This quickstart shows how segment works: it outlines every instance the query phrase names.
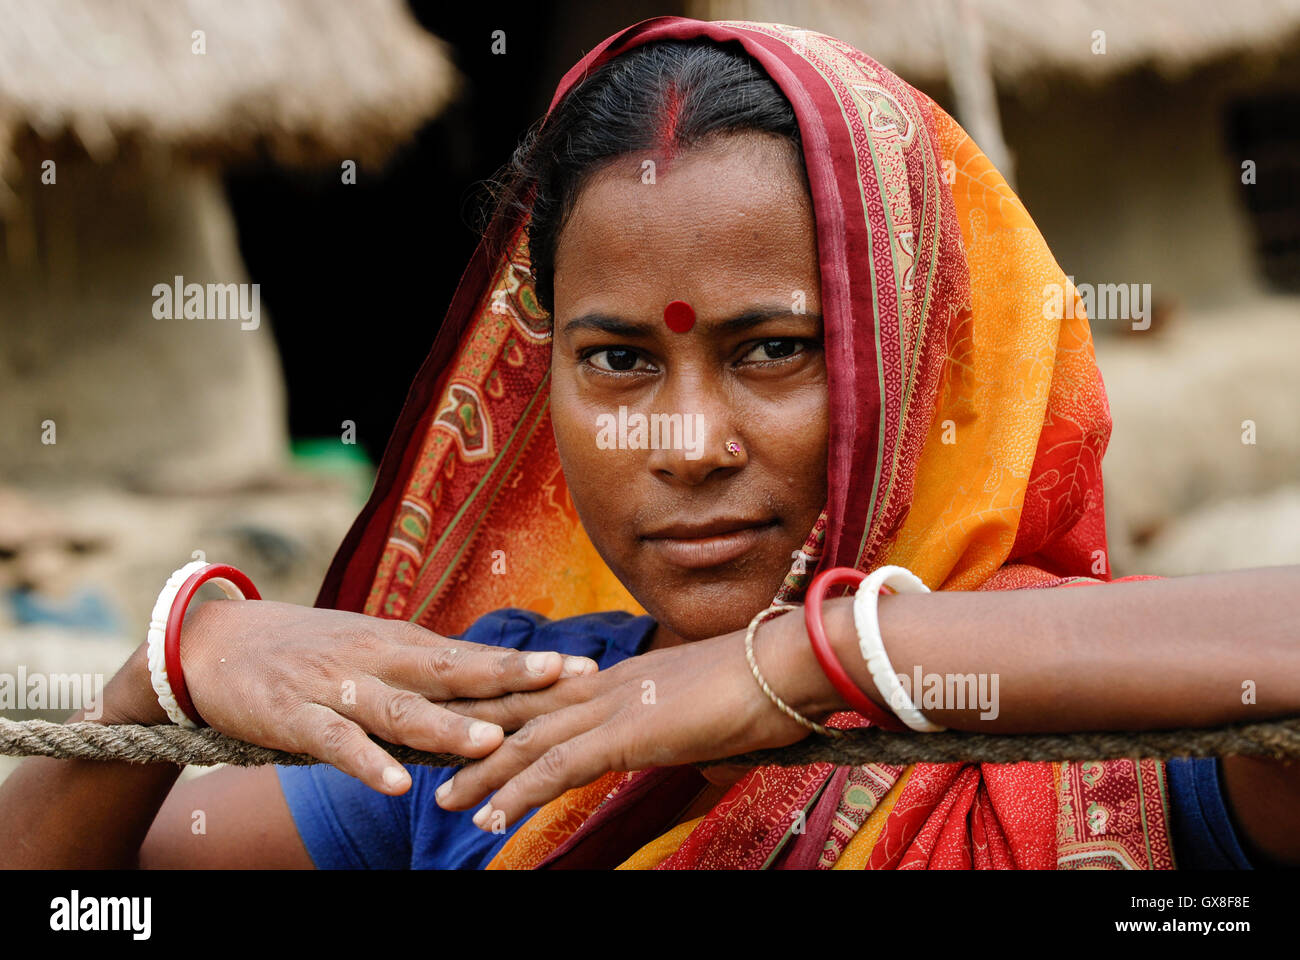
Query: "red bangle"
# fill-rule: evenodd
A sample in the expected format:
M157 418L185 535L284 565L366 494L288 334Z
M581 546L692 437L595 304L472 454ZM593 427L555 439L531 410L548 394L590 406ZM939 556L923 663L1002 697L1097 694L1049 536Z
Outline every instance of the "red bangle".
M235 567L225 564L209 564L193 574L183 583L170 608L165 634L164 649L167 677L177 704L189 719L199 726L207 725L194 707L184 681L179 648L181 628L187 607L200 586L210 580L224 581L223 590L228 585L248 600L261 600L260 594L249 578Z
M876 705L854 682L839 662L827 637L822 616L822 604L828 589L838 585L858 585L866 578L866 574L854 568L836 567L822 572L812 580L805 597L805 623L813 651L829 681L853 710L870 720L872 724L888 730L905 731L906 726Z

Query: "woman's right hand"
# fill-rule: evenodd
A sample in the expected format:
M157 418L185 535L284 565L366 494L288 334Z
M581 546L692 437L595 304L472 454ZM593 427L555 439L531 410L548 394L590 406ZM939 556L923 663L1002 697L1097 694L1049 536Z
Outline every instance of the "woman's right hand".
M185 682L197 712L213 729L247 742L317 757L384 793L399 795L411 787L409 773L367 735L422 750L482 758L496 749L505 738L501 726L448 711L435 701L490 697L547 687L559 678L596 672L595 661L548 652L525 652L449 639L409 622L268 601L225 601L207 602L196 608L182 630L181 651Z

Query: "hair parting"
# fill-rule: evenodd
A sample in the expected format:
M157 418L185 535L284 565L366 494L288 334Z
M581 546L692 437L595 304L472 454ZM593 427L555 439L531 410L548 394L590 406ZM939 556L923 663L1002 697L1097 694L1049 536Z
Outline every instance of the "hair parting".
M801 175L806 182L799 126L792 106L766 72L736 44L694 40L655 42L639 46L599 66L569 91L553 111L530 129L503 170L489 184L488 222L482 228L494 257L500 256L519 224L527 217L531 268L538 301L548 313L553 311L554 265L559 238L585 182L592 174L621 159L651 158L677 156L714 136L751 132L768 133L791 142Z

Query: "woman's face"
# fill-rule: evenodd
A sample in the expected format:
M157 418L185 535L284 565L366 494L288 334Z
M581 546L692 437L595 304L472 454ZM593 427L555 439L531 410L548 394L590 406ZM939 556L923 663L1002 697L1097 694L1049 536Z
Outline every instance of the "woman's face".
M597 550L619 579L674 639L698 640L742 628L753 614L770 603L826 501L828 407L814 219L792 144L768 134L721 136L657 167L651 184L639 157L625 158L589 178L556 245L551 410L558 451L574 504ZM680 299L692 307L697 321L688 332L674 332L665 322L665 306ZM728 440L740 444L738 456L728 451Z

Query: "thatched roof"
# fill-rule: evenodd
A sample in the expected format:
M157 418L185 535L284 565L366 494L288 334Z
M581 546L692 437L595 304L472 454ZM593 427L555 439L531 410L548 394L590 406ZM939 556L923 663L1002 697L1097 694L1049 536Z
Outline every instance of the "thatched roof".
M957 7L967 3L981 19L990 66L998 83L1011 83L1030 73L1059 72L1100 79L1147 64L1167 76L1183 75L1199 64L1238 53L1267 54L1300 43L1300 0L689 0L690 15L704 19L741 19L780 22L827 33L854 45L911 81L942 79L946 73L941 22L958 18ZM1106 31L1106 54L1092 53L1093 30Z
M23 139L69 141L99 160L111 159L123 143L133 142L205 159L246 155L265 148L275 160L291 163L354 159L361 163L377 163L454 95L458 78L440 41L419 27L401 0L0 0L0 169ZM204 30L205 54L193 53L193 31Z

